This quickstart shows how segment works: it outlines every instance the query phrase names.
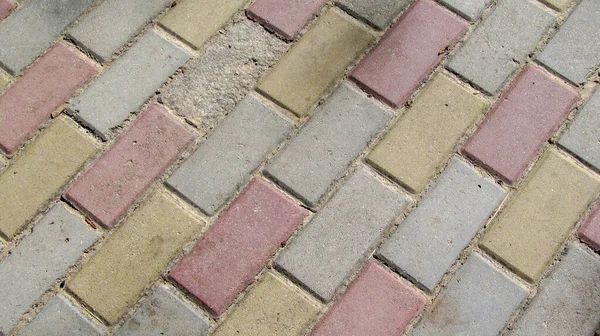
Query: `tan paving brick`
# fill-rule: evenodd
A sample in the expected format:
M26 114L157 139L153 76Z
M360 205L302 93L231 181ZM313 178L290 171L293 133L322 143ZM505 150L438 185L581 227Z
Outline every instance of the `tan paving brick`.
M574 1L572 0L540 0L545 3L551 7L559 11L563 11Z
M9 75L2 70L0 70L0 91L1 93L8 84L9 84L10 80L10 75Z

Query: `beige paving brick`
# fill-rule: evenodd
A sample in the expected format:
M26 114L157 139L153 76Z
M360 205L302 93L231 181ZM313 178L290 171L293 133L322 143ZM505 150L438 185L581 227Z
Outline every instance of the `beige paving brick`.
M419 193L432 178L452 153L460 138L465 132L482 114L488 106L486 101L464 88L444 74L437 74L417 98L413 106L404 113L399 120L377 145L367 158L367 162L379 169L412 192Z
M185 243L189 241L198 231L203 223L180 207L162 190L159 190L140 206L122 226L102 245L100 249L67 284L68 288L110 324L115 323L131 305L137 301L141 293L166 269L169 262Z
M98 149L98 144L64 117L58 117L52 125L41 133L37 139L26 148L24 153L13 162L0 176L0 231L5 235L11 238L21 230L36 214L75 174L82 166Z
M542 1L551 7L559 11L563 11L574 1L572 0L542 0Z
M9 75L2 70L0 68L0 94L4 89L9 83L10 81L10 75Z
M531 173L528 179L498 218L483 239L481 245L484 249L509 266L528 281L532 282L537 281L557 250L564 241L582 214L600 190L600 177L579 166L571 159L554 148L550 148Z
M201 47L206 41L227 23L227 21L249 0L221 0L217 1L211 0L183 0L173 8L160 20L160 24L165 28L179 36L197 48Z
M336 9L329 9L306 34L275 67L271 73L258 85L258 89L265 93L299 116L303 116L309 113L310 109L343 73L348 66L360 55L374 38L373 32L349 16Z
M278 275L273 272L267 272L263 278L249 292L231 314L216 331L213 336L243 335L248 336L269 336L300 335L311 320L315 318L320 309L320 305L311 299L304 293Z

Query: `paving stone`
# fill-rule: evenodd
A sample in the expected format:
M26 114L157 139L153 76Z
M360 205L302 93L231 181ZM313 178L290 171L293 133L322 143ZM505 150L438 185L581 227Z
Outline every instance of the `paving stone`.
M2 20L7 17L8 17L12 10L16 8L16 3L12 0L0 0L0 20Z
M221 315L247 286L253 282L255 277L264 267L268 261L288 238L302 223L308 212L263 179L258 178L249 184L229 209L220 215L219 219L197 244L193 251L176 266L169 276L207 306L216 315Z
M584 108L580 111L574 121L568 126L568 130L562 135L559 141L560 144L596 168L600 169L600 89L598 89L586 104Z
M2 93L6 87L10 84L11 80L12 79L10 75L6 73L1 69L0 70L0 94L2 94Z
M101 61L104 62L108 60L118 51L123 47L145 26L166 7L171 4L171 0L135 0L131 1L109 0L101 3L69 30L68 34Z
M248 16L259 21L274 31L282 35L288 39L294 39L298 34L314 17L327 2L327 0L303 0L299 1L273 0L257 0L251 5L247 11Z
M351 75L355 81L394 107L404 104L410 96L427 78L445 55L444 49L453 47L468 29L468 23L434 2L429 0L421 0L405 13L401 18L386 34L380 42L370 53L355 69Z
M588 252L580 245L576 243L571 243L567 253L548 278L542 280L537 295L528 306L523 314L515 324L513 331L510 335L546 335L551 336L574 335L594 335L600 319L600 312L598 308L600 304L600 260L597 255L593 255Z
M177 6L171 9L160 21L161 25L197 48L201 47L207 40L226 24L233 15L243 7L248 0L221 0L216 6L213 0L184 0L177 3Z
M572 0L540 0L545 3L551 7L559 11L563 11L574 1Z
M7 153L12 155L24 141L30 138L32 134L36 132L40 125L48 119L52 113L61 107L75 92L79 88L95 75L99 71L94 63L86 56L63 42L58 42L48 52L32 65L6 93L0 97L0 147Z
M577 233L578 236L596 250L600 251L600 203L586 221L579 229Z
M64 276L68 268L76 262L85 250L91 246L101 235L93 230L83 222L83 220L69 211L61 204L56 204L35 227L32 233L24 238L0 263L0 293L2 300L0 307L0 332L7 334L17 323L21 317L39 297L55 283L57 279Z
M321 336L328 335L396 335L401 334L413 318L419 314L426 301L425 297L417 291L403 283L396 275L375 263L370 262L365 267L357 279L351 283L346 291L314 328L311 335Z
M600 190L600 177L579 166L571 159L551 147L530 174L529 178L512 199L506 209L502 212L483 238L480 244L483 248L514 270L528 281L533 282L537 281L580 217Z
M152 295L144 300L141 306L131 318L117 331L115 335L120 336L135 336L158 335L172 336L183 335L207 335L207 331L210 326L210 321L195 307L191 304L183 300L175 293L175 289L169 286L164 285L160 285Z
M413 331L414 336L470 335L491 336L498 335L513 312L527 296L527 289L498 269L491 263L475 252L461 268L448 285L446 291L440 294L432 306L433 310L426 312L423 318Z
M473 168L454 157L434 186L424 197L418 207L413 211L384 245L380 249L379 254L402 274L407 274L431 293L445 274L455 262L480 228L485 224L505 197L505 191L488 179L480 176Z
M0 63L14 76L31 63L39 56L58 38L62 31L92 4L94 0L69 1L65 0L48 0L44 1L29 1L22 4L19 9L0 23Z
M340 6L353 15L367 22L378 29L383 30L389 26L396 17L411 4L411 0L370 0L366 1L362 0L336 0L336 4Z
M188 60L189 56L183 49L168 41L153 30L149 30L144 36L93 83L71 104L70 109L74 115L105 139L111 136L111 129L118 126L134 112L138 110L151 95L181 66Z
M283 152L267 168L268 174L290 189L310 206L315 206L335 181L341 177L349 166L371 141L392 119L392 114L379 106L358 89L345 82L341 85L315 113L314 117L304 126L296 138L291 141Z
M483 123L475 133L462 148L462 152L479 162L488 169L496 173L511 185L516 182L542 149L544 145L552 136L564 121L568 114L576 105L580 98L578 93L572 88L560 82L549 73L536 66L527 66L517 79L512 83L506 94L501 97L499 102L487 116Z
M213 335L217 336L234 335L259 336L268 335L299 335L316 316L320 309L320 305L312 300L309 296L301 291L278 275L273 272L269 271L247 294Z
M67 284L70 290L110 324L114 324L138 299L144 290L152 284L167 267L168 263L180 250L200 229L203 223L180 207L162 190L158 190L135 211L115 233L111 235L98 251Z
M209 215L213 215L233 194L236 190L250 178L250 174L261 164L267 154L279 144L290 130L292 125L289 121L266 105L256 95L248 95L211 135L186 162L177 169L166 183Z
M201 136L209 133L225 115L232 111L235 107L255 86L263 72L273 65L288 48L286 44L265 30L259 25L247 19L242 19L228 28L224 35L216 38L214 42L208 45L204 53L197 62L186 66L184 73L180 74L173 80L160 97L167 105L179 114L198 126Z
M471 21L474 21L478 19L482 11L487 8L491 0L440 0L440 2L444 4L456 12L465 17Z
M331 88L346 69L367 47L374 39L373 32L345 14L336 9L328 9L302 38L280 61L275 67L258 85L258 89L299 116L305 116L326 92Z
M589 74L600 66L600 22L596 19L600 14L600 2L593 0L583 0L571 14L538 57L540 61L575 84L579 84L584 82Z
M356 268L360 267L361 260L374 248L383 233L403 211L408 204L407 198L402 194L383 185L381 181L361 165L324 206L281 253L276 261L278 266L311 290L324 301L330 301L336 290L351 273Z
M100 157L68 190L65 194L65 198L82 210L105 228L112 228L127 211L131 206L164 171L170 166L193 141L195 137L193 133L172 117L166 109L160 105L152 104L144 110L129 130L119 136L111 148Z
M14 160L11 165L4 170L0 177L0 231L10 239L35 216L76 173L82 167L84 163L94 155L98 149L98 144L63 117L59 117L32 142L21 155Z
M51 336L62 336L66 335L81 336L105 335L106 333L103 329L92 321L65 297L61 293L54 297L34 319L31 323L27 325L19 335L26 336L38 336L42 335Z
M503 86L506 81L526 60L528 54L532 52L545 33L555 21L555 15L538 4L527 0L500 0L492 12L474 31L448 64L448 68L465 78L476 86L491 94L496 94Z
M484 112L488 106L485 100L475 95L444 74L438 74L425 87L417 97L411 108L404 112L399 120L368 155L367 162L377 168L410 191L419 194L445 163L457 145L460 139L467 130Z

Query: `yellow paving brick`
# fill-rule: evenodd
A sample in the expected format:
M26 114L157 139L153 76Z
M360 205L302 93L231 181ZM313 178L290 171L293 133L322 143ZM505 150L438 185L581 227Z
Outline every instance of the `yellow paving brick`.
M576 165L574 161L552 147L546 152L529 177L484 237L481 244L482 248L498 258L527 280L531 282L537 281L584 211L600 190L600 178L586 169Z
M374 166L413 192L418 193L423 189L449 157L463 134L483 113L488 105L485 100L474 95L471 91L464 88L450 78L443 74L437 74L417 98L413 106L404 113L399 120L377 145L367 158L367 162Z
M0 69L0 92L2 92L9 83L10 81L10 76Z
M203 223L176 204L160 189L140 206L112 236L100 248L97 254L90 259L66 286L108 322L112 325L127 311L128 307L135 303L144 290L154 282L167 267L169 262L181 248L186 243L198 232Z
M160 20L160 24L168 30L176 34L198 49L201 46L213 35L227 23L227 21L249 0L183 0L173 8Z
M551 7L559 11L563 11L574 1L572 0L542 0L543 2L547 4Z
M320 305L280 276L272 272L268 272L249 292L231 314L216 331L213 336L243 335L248 336L276 336L299 335L316 316L320 309Z
M370 30L347 15L335 9L329 9L306 34L275 67L271 73L258 85L259 89L299 116L307 115L310 109L343 73L348 66L361 54L373 39L374 35Z
M11 238L21 230L37 213L76 173L88 159L95 154L99 147L97 143L64 117L59 117L32 142L21 156L17 158L0 176L0 230L5 235Z

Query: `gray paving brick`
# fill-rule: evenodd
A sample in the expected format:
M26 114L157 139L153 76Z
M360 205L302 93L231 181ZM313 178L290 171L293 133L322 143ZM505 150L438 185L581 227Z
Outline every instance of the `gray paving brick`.
M109 138L112 134L111 129L118 126L134 112L138 110L151 95L181 66L188 60L189 56L184 50L159 35L156 31L150 30L131 48L77 98L73 102L69 109L79 119L105 139Z
M560 144L574 153L581 158L600 170L600 89L596 89L596 91L576 117L574 121L569 125L568 129L561 137L559 141Z
M401 193L386 186L363 165L359 165L357 169L325 205L301 231L283 251L276 261L278 267L302 283L322 299L326 301L330 300L338 288L355 268L360 267L361 260L373 249L383 233L403 211L408 204L407 198Z
M496 336L503 327L513 312L527 296L527 289L498 269L490 262L475 252L460 269L449 284L445 291L440 294L432 306L433 310L425 312L423 318L413 331L413 336L452 336L459 335Z
M135 336L158 335L172 336L187 335L206 335L210 324L209 320L190 304L179 298L172 287L164 285L160 285L152 295L144 300L141 306L129 320L116 332L115 336Z
M202 135L207 133L216 126L223 117L234 109L238 102L242 100L248 92L252 90L263 73L279 59L288 48L287 44L265 30L258 24L247 19L241 19L233 24L226 32L209 45L200 59L185 67L185 73L179 74L161 95L161 99L178 114L186 118L197 125Z
M298 135L274 161L267 169L268 174L289 188L292 192L312 206L316 205L335 180L339 179L344 173L347 168L364 149L373 137L379 133L392 118L392 114L376 104L358 89L347 83L343 83L318 110L313 117L303 128Z
M552 336L575 335L593 335L600 322L600 260L597 255L593 255L586 251L579 243L572 243L567 253L553 271L550 276L542 281L537 295L516 323L513 330L509 335L521 336L537 335Z
M502 88L507 79L526 59L528 54L533 51L545 33L555 21L555 15L544 9L541 4L535 3L528 0L500 0L491 14L476 29L448 64L448 68L462 76L488 93L495 94Z
M0 63L14 75L30 64L48 48L70 24L92 4L94 0L46 0L42 1L28 1L21 5L20 8L0 23Z
M575 84L583 83L589 74L600 66L600 22L598 18L600 15L600 2L596 0L583 0L571 14L548 44L540 54L539 59L540 61Z
M59 294L54 297L32 321L23 330L19 335L22 336L86 336L105 335L106 333L101 327L93 322L64 296Z
M488 6L491 0L438 0L442 3L461 15L472 21L477 20L482 11Z
M0 264L0 297L2 298L0 306L0 332L6 333L11 330L19 319L46 290L55 283L56 279L64 275L68 268L76 262L83 252L99 238L100 234L92 230L80 219L70 212L63 205L57 204L46 215L34 228L33 232L22 240Z
M126 1L118 0L105 0L99 6L95 8L73 27L69 30L68 34L85 48L98 58L102 62L109 60L116 52L124 46L150 21L168 5L173 1L171 0L130 0Z
M251 172L261 164L267 154L279 144L290 130L292 126L291 122L271 109L258 97L254 94L249 94L235 109L215 130L210 136L198 149L167 181L169 185L207 214L213 215L249 177Z
M409 275L429 291L433 291L445 273L455 262L460 254L477 232L486 222L505 196L505 191L492 181L482 177L468 165L453 157L450 164L416 209L412 212L380 250L379 255L401 273Z
M385 29L399 14L403 10L411 3L411 0L338 0L335 2L353 15L362 19L370 23L374 26L381 30Z

